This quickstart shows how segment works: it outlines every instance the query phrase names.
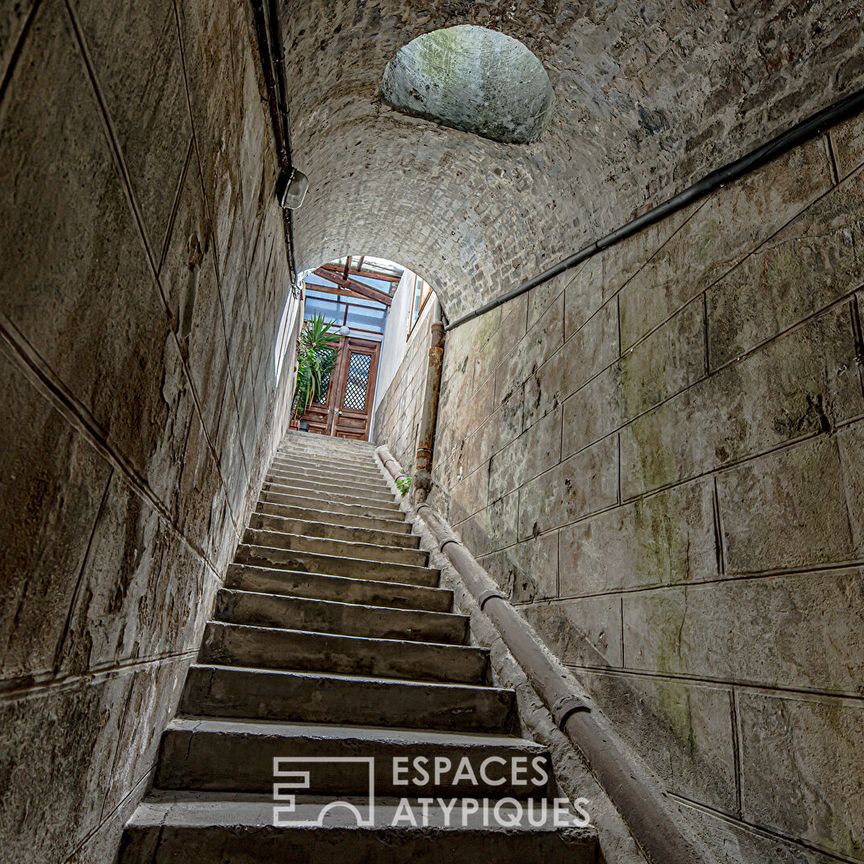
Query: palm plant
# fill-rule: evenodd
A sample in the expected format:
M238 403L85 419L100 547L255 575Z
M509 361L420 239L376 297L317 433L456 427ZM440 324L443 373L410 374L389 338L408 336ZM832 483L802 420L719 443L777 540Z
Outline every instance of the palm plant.
M321 398L325 382L329 383L329 375L336 361L339 336L331 330L332 324L319 314L305 321L298 340L298 368L297 379L293 402L293 416L296 421L306 412L313 401Z

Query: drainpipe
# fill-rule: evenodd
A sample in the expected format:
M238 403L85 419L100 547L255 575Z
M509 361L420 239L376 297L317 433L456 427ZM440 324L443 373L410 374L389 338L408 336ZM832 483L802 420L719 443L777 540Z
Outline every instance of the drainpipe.
M429 349L426 380L415 457L414 494L416 503L424 503L431 489L432 485L431 470L432 466L436 425L437 419L445 341L445 333L440 302L436 298L431 329L431 344Z
M633 838L650 864L702 864L707 858L683 833L674 815L664 804L662 791L651 776L628 755L627 747L606 719L599 715L588 695L578 691L566 671L545 649L533 629L519 614L443 518L427 504L422 503L415 509L484 614L490 619L507 647L552 715L554 721L584 758L590 770L627 824ZM384 445L375 451L394 479L405 476L400 465Z

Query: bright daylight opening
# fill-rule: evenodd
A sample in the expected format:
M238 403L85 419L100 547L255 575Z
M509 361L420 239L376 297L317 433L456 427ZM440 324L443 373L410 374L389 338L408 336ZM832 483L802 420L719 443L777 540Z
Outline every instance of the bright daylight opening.
M297 340L297 378L292 417L292 427L325 435L367 440L372 430L376 410L401 364L413 340L421 331L434 304L432 289L422 278L400 265L385 259L368 256L348 256L301 273L303 313ZM286 324L289 333L294 328Z

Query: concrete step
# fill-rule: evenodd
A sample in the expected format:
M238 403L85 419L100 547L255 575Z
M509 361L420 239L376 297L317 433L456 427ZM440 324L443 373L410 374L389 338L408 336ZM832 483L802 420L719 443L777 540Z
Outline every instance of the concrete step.
M386 480L377 466L368 468L353 466L347 466L344 470L334 467L312 463L307 460L281 460L277 459L272 462L270 470L279 472L318 477L322 479L354 479L367 483L379 483Z
M286 496L279 493L265 493L260 496L255 511L271 515L291 516L297 511L320 512L330 520L335 516L340 524L372 524L368 520L372 520L387 530L399 530L396 526L410 525L405 514L398 508L387 507L382 509L362 507L330 501L322 501L302 496ZM381 525L382 522L387 523L386 527Z
M353 527L382 532L388 534L410 534L412 530L410 522L397 517L392 519L378 518L336 512L329 509L322 510L280 505L260 505L252 518L260 517L259 523L251 527L269 528L271 530L278 530L279 520L293 520L342 527Z
M249 528L258 531L270 531L279 533L294 534L325 539L330 539L386 546L396 546L413 549L419 548L420 540L419 536L405 532L388 531L364 527L331 523L313 518L295 519L254 514L250 517Z
M268 569L236 564L232 564L229 569L225 587L254 592L284 595L397 608L447 612L452 609L453 599L452 591L446 589L367 579L358 579L314 573Z
M371 442L358 440L326 436L310 432L303 432L292 430L280 444L279 450L292 450L313 448L326 450L330 452L345 453L354 452L370 454L374 452L375 446Z
M242 544L238 547L234 562L273 569L281 569L365 579L380 579L385 581L437 587L441 572L434 568L399 563L374 561L322 554Z
M396 640L464 644L467 635L468 617L454 613L399 609L241 591L221 588L217 596L215 619L226 622L318 632Z
M461 731L507 732L511 729L514 700L513 691L492 687L446 683L419 682L318 673L251 669L196 664L190 667L179 710L185 714L315 723L388 726Z
M341 452L307 448L275 453L274 459L290 461L308 461L318 467L326 469L331 468L335 465L351 467L362 469L374 469L379 465L372 452Z
M272 792L274 759L282 757L297 759L312 757L316 762L279 763L281 768L310 770L311 787L316 795L332 794L340 797L369 794L369 764L342 760L359 757L374 759L374 788L376 796L465 796L495 799L511 796L544 798L548 791L542 772L552 775L547 748L530 740L507 736L325 725L308 725L183 717L173 720L163 735L154 786L158 789L218 790L236 792ZM401 773L399 759L413 766L414 760L426 759L430 771L427 783L417 772ZM408 787L393 781L399 778L412 780ZM466 764L471 766L471 772L456 772Z
M476 684L486 684L488 665L488 651L470 646L344 635L333 633L231 624L212 621L206 625L203 645L199 656L200 662L207 664L282 669L301 671L324 671L338 674Z
M369 491L353 487L348 483L337 485L327 485L311 480L302 482L298 481L277 481L266 479L262 485L262 489L285 492L287 494L295 494L299 490L318 498L323 502L331 499L351 503L368 503L374 506L379 506L394 503L395 497L389 490Z
M290 491L268 488L263 488L259 497L259 503L271 503L296 506L315 509L326 505L328 510L336 512L343 512L343 508L348 507L347 512L369 517L395 519L401 518L403 514L394 498L393 503L371 502L351 496L336 498L332 496L323 497L313 493L309 490L297 489Z
M309 552L375 561L384 561L425 566L428 562L428 553L417 548L407 548L403 546L380 545L369 543L265 530L250 529L244 533L244 543L251 545L303 552Z
M337 488L346 487L373 492L382 492L390 494L390 488L382 476L376 478L358 477L349 472L340 472L332 474L295 470L289 470L273 465L265 477L269 480L291 484L313 483L320 486Z
M334 807L324 817L324 830L318 822L322 810L333 798L298 798L292 818L302 825L274 828L273 797L223 793L153 793L138 809L127 826L119 864L228 864L272 864L276 862L302 862L306 864L442 864L476 864L483 861L504 864L594 864L598 853L595 829L555 828L550 819L538 827L526 823L504 829L491 820L488 828L483 825L482 812L463 821L457 816L446 819L440 805L429 805L429 824L417 828L399 821L398 801L388 798L376 803L373 820L358 828L358 816L368 811L368 799L347 799L346 806ZM421 806L417 801L411 810L420 818Z

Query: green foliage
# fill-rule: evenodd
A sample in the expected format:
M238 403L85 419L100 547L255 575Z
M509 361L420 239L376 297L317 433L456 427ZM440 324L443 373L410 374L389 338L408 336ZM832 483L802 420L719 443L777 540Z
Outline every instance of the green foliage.
M412 478L409 476L400 476L395 481L398 490L403 497L409 492L412 484Z
M340 337L331 330L332 324L320 315L316 315L305 321L298 340L298 371L293 403L293 416L297 421L307 411L312 402L322 396L322 383L329 380L329 374L335 365Z

